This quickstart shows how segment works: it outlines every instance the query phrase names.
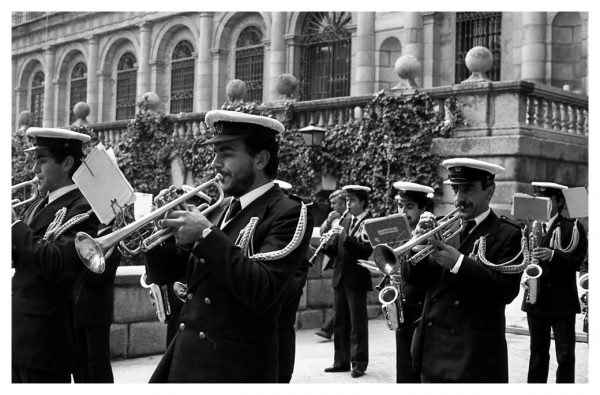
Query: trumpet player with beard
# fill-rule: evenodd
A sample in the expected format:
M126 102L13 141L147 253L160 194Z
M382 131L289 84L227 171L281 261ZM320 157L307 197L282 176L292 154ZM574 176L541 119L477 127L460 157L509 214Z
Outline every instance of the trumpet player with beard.
M197 209L169 211L158 225L176 230L175 237L147 253L147 272L152 282L161 285L185 276L187 292L179 318L179 328L149 382L246 383L272 383L278 380L278 364L277 321L294 277L306 255L313 225L310 213L302 200L284 194L273 182L277 175L278 159L277 134L284 131L284 126L275 119L231 111L213 110L206 113L205 122L217 135L203 143L213 145L215 156L211 166L223 177L219 183L228 198L216 209L205 215Z
M526 311L530 335L530 352L529 367L527 379L528 383L546 383L549 370L551 331L554 335L557 365L556 383L574 383L575 377L575 315L581 312L577 289L577 271L581 270L585 260L588 246L586 233L581 223L563 216L566 201L562 192L569 187L551 182L532 182L535 195L549 198L551 203L550 220L543 225L544 229L541 245L532 251L533 257L537 259L543 273L537 278L539 293L535 304L530 304L524 299L521 310Z
M34 145L25 151L32 152L34 161L33 170L39 181L40 198L29 206L22 219L16 218L13 209L12 242L12 258L15 272L12 281L12 383L70 383L75 361L71 297L74 283L85 267L77 255L74 243L76 232L82 231L94 236L98 230L99 222L87 201L72 180L72 176L82 162L83 156L82 145L90 140L89 136L68 130L52 128L33 128L28 128L27 135L34 139Z
M415 329L422 312L425 295L425 289L416 285L409 284L404 281L402 275L400 280L403 297L403 313L404 321L399 326L395 333L396 341L396 383L421 383L420 374L412 369L412 359L410 349ZM392 185L399 191L396 197L398 208L398 213L406 215L411 230L414 237L416 234L416 228L422 214L431 209L432 203L429 196L433 196L433 188L412 182L398 181ZM400 259L400 263L403 267L406 263ZM405 270L401 267L401 272Z
M504 171L503 167L487 162L466 158L447 159L441 164L449 171L449 178L445 183L451 185L454 196L454 204L459 210L461 226L459 243L455 246L443 243L432 236L428 241L437 248L427 258L407 267L405 280L410 284L425 287L426 293L422 316L414 335L412 349L413 368L421 374L421 382L503 383L508 382L508 369L507 346L505 335L505 307L519 294L520 272L512 273L501 271L499 265L522 261L521 250L521 231L520 227L496 215L489 206L495 190L495 175ZM431 215L423 215L418 227L431 227Z

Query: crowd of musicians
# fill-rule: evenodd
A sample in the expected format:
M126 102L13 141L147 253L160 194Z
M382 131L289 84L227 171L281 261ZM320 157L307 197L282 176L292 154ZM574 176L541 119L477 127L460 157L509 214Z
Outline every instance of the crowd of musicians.
M345 372L356 379L368 373L369 351L367 296L374 288L379 292L388 326L396 333L396 375L397 383L505 383L509 381L505 309L525 287L522 310L526 313L530 336L528 382L547 382L552 331L557 361L556 382L575 382L575 316L582 311L578 292L579 276L587 276L587 232L579 221L566 216L565 186L544 180L531 182L534 194L549 199L551 211L548 221L542 222L540 236L532 246L529 224L499 215L489 207L496 189L495 176L505 171L500 165L460 157L443 161L456 209L446 217L433 212L433 188L400 179L393 184L398 196L389 211L402 214L411 231L408 239L389 245L373 245L364 224L372 218L368 203L372 190L359 180L331 194L332 210L323 224L314 224L310 203L294 195L285 183L275 182L279 165L277 135L285 130L279 121L266 117L214 109L204 119L216 135L203 144L214 152L213 165L224 198L212 206L191 200L163 211L154 225L173 234L155 247L145 249L146 282L160 285L169 304L167 347L149 382L232 383L288 383L292 380L295 357L295 319L310 265L316 260L333 273L334 316L318 333L333 340L333 363L322 374ZM83 146L91 137L77 132L50 128L30 128L32 169L39 197L29 204L23 215L17 215L13 201L12 236L12 383L113 382L109 343L115 273L121 257L118 247L99 254L106 268L98 272L85 265L77 245L78 233L98 237L115 231L111 224L102 224L71 177L84 160ZM321 242L316 251L308 246L314 226L320 226ZM533 261L540 269L535 279L523 273ZM383 301L382 294L391 290L396 295L391 304ZM452 227L451 237L441 235L444 226ZM154 201L159 207L167 191L163 191Z

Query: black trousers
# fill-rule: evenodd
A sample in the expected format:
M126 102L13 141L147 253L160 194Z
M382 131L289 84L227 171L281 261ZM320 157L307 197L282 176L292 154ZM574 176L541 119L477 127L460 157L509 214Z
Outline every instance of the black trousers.
M290 293L282 308L278 321L278 383L289 383L292 377L295 361L295 346L296 336L294 326L296 319L296 315L302 294L302 289L298 290L292 286L289 291Z
M547 383L550 356L549 351L551 342L550 329L554 332L555 349L558 366L556 373L556 383L574 383L575 361L575 314L553 317L547 317L527 314L528 323L530 335L530 354L528 375L527 379L528 383Z
M395 334L396 336L396 383L421 383L421 377L419 373L414 371L412 367L411 344L414 332L414 330L403 331L397 330Z
M17 366L17 365L12 364L12 383L71 383L71 375L68 373L61 373L44 371L34 370Z
M351 368L366 371L368 363L368 326L367 303L367 291L358 291L350 288L342 282L339 287L334 289L335 301L334 346L335 351L334 358L334 365L343 368Z
M103 324L93 325L89 324L87 325L78 325L75 329L75 369L73 375L74 383L114 383L113 373L110 362L110 324Z

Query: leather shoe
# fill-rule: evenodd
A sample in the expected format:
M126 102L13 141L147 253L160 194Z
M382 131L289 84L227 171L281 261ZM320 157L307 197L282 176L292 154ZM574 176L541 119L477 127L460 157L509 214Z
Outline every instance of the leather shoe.
M330 373L335 372L346 372L350 370L349 368L343 368L335 365L324 369L324 372Z
M351 375L353 378L357 378L363 376L365 373L365 371L356 369L352 369L351 374Z
M326 330L321 329L317 331L316 330L315 334L328 340L331 340L333 334L325 331Z

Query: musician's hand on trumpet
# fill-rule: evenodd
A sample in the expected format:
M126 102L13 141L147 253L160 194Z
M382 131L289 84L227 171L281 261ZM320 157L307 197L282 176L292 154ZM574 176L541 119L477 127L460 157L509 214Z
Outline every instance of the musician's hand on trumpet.
M427 241L437 249L430 254L432 260L441 266L449 270L453 268L458 260L461 254L457 249L442 242L435 237L430 237Z
M178 244L188 244L195 243L201 236L203 231L213 225L202 213L197 207L192 206L191 208L184 210L170 210L165 214L166 218L159 220L158 223L159 227L164 228L171 228L175 229L175 239Z

